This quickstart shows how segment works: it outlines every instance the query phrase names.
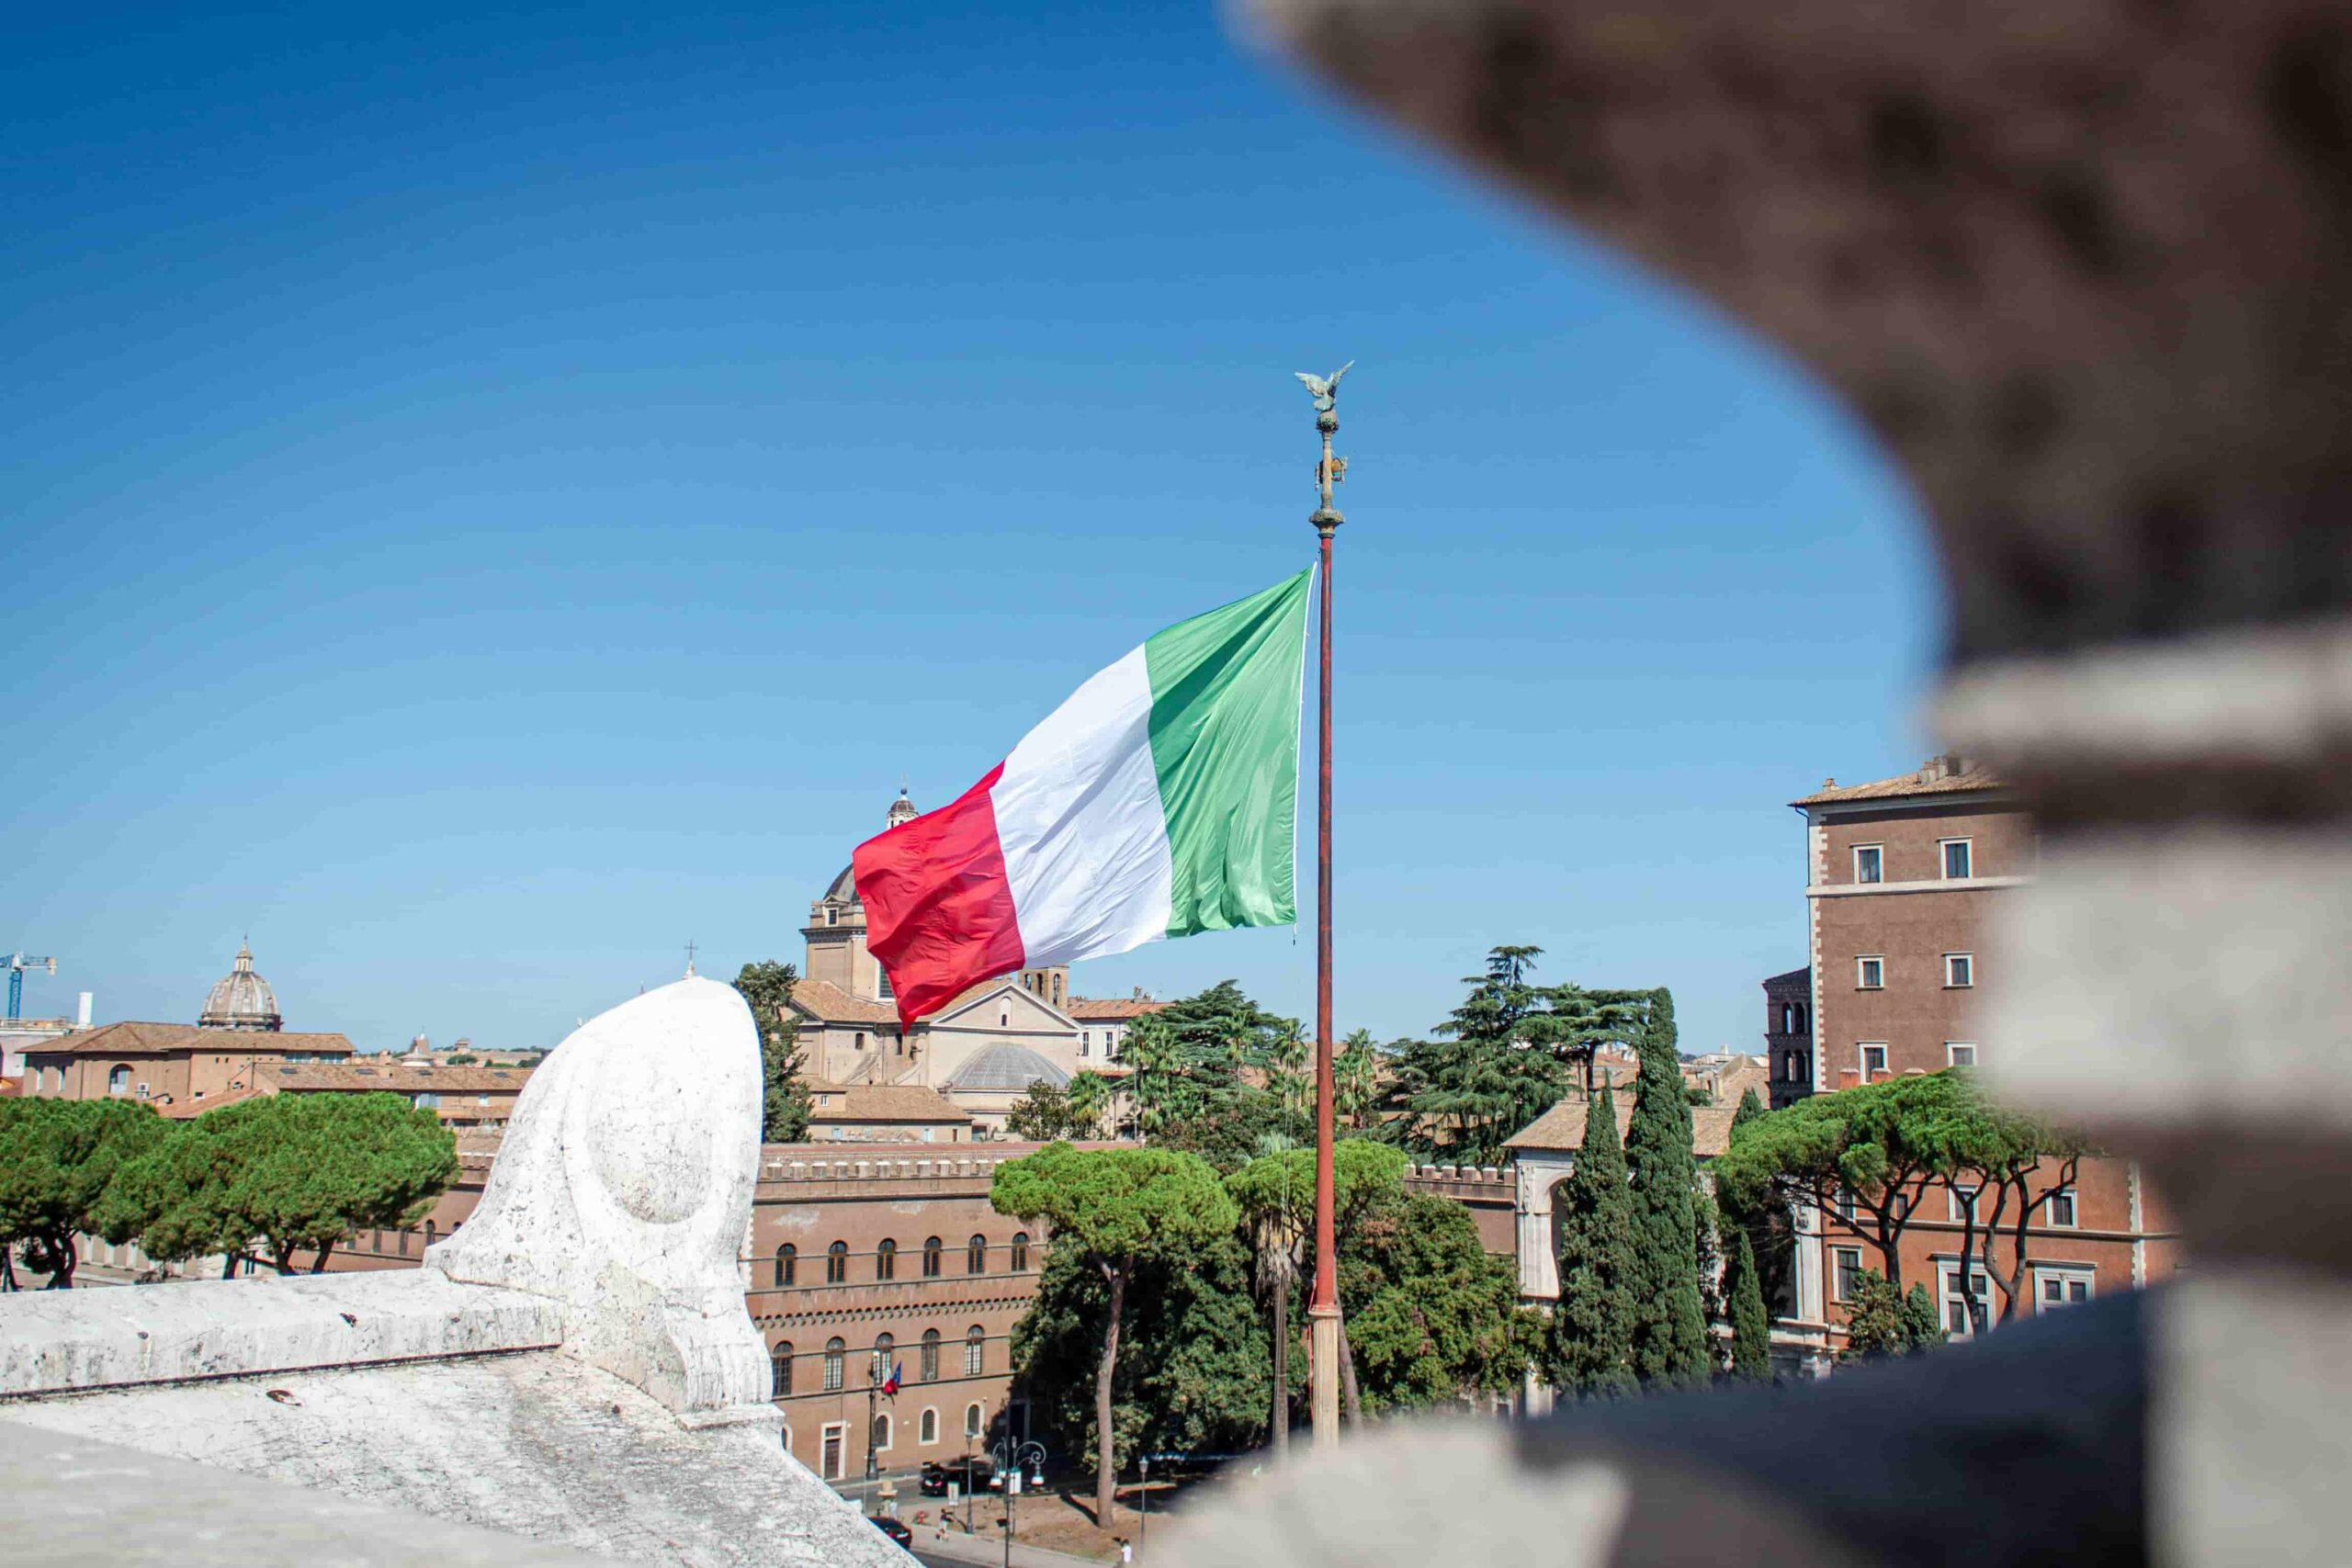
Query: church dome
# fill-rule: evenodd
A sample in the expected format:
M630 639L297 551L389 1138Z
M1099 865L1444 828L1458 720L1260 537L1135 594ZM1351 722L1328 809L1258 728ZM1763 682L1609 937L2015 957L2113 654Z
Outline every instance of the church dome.
M1032 1084L1042 1081L1057 1088L1067 1087L1070 1076L1041 1055L1026 1047L1012 1043L1001 1043L983 1048L961 1065L946 1082L950 1090L1024 1092Z
M824 901L855 907L860 901L854 886L854 865L844 867L832 882L824 896Z
M272 987L254 970L249 947L242 942L232 972L213 986L198 1021L200 1027L267 1032L281 1031L282 1021Z

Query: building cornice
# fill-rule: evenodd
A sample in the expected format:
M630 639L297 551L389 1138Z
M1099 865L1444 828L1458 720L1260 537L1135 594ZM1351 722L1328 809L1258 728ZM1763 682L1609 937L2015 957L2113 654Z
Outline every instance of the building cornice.
M2031 886L2033 879L2026 876L1991 876L1981 877L1855 884L1840 884L1808 887L1805 892L1807 898L1873 896L1884 894L1959 893Z

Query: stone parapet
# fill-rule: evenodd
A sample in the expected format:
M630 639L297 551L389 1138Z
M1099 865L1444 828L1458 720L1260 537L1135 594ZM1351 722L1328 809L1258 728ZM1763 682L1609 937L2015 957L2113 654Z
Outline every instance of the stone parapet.
M0 1399L318 1369L435 1359L554 1348L565 1337L560 1303L516 1290L456 1284L430 1269L413 1272L321 1275L285 1280L263 1277L238 1282L187 1281L122 1289L24 1292L7 1297L0 1316Z

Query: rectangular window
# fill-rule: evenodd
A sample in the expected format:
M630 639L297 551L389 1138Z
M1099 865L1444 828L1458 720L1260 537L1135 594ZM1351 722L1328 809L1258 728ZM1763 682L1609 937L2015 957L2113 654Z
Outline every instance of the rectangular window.
M886 1000L894 1000L894 994L890 979L887 970L881 969L877 965L877 986L879 999Z
M843 1478L844 1427L842 1423L827 1424L822 1430L821 1453L821 1477L828 1481L838 1481Z
M1864 1043L1860 1046L1860 1065L1863 1082L1874 1081L1875 1077L1887 1072L1888 1046L1883 1043Z
M1081 1032L1080 1056L1084 1057L1091 1055L1091 1034L1090 1031Z
M1952 1223L1958 1224L1973 1217L1977 1203L1979 1189L1969 1186L1951 1186L1947 1188L1948 1219Z
M2095 1275L2092 1270L2081 1269L2036 1268L2038 1311L2044 1312L2086 1303L2095 1296Z
M2078 1224L2075 1195L2072 1189L2066 1189L2052 1193L2044 1202L2044 1223L2047 1227L2071 1229Z
M1855 881L1859 884L1876 884L1883 881L1883 847L1877 845L1856 846L1854 852Z
M1969 879L1973 874L1972 864L1972 840L1965 839L1939 840L1942 858L1942 875L1947 880Z
M1969 953L1949 953L1944 955L1946 976L1945 984L1948 988L1966 988L1973 986L1973 955Z
M1854 1224L1857 1218L1858 1205L1855 1194L1850 1188L1841 1186L1836 1193L1835 1211L1838 1217L1849 1224Z
M1862 1269L1860 1248L1842 1247L1834 1250L1833 1300L1841 1303L1852 1300L1856 1290L1858 1278Z
M1977 1064L1977 1047L1974 1043L1948 1043L1947 1047L1949 1064L1953 1066L1973 1067Z
M1858 988L1877 989L1883 987L1884 961L1883 956L1865 956L1858 959Z
M1955 1263L1939 1264L1939 1293L1943 1308L1944 1325L1948 1333L1956 1337L1966 1338L1973 1334L1973 1324L1968 1304L1973 1298L1978 1314L1990 1325L1990 1281L1984 1269L1973 1268L1968 1270L1968 1296L1964 1298L1961 1292L1961 1267Z

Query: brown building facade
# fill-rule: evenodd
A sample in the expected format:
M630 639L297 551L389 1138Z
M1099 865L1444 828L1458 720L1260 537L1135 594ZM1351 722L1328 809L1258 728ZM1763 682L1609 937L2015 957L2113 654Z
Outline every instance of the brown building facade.
M1995 902L2033 877L2037 836L2030 818L1995 775L1957 757L1935 757L1911 774L1841 789L1833 783L1792 804L1806 817L1811 965L1768 980L1766 1039L1775 1109L1812 1094L1978 1062L2032 1043L1984 1039L1973 1003L1993 955L1980 942ZM2161 1279L2177 1265L2173 1221L2133 1163L2092 1156L2081 1160L2062 1188L2056 1161L2036 1174L2019 1272L2016 1197L1999 1218L1991 1271L1961 1261L1967 1193L1927 1183L1895 1247L1900 1283L1926 1285L1950 1334L1973 1333L1969 1297L1982 1304L1987 1323L2060 1309ZM1855 1275L1890 1270L1850 1201L1800 1213L1791 1296L1776 1326L1776 1347L1820 1368L1841 1348ZM1993 1217L1991 1194L1977 1201L1980 1223ZM2003 1286L2017 1274L2015 1303Z
M166 1115L186 1116L255 1093L262 1076L289 1066L308 1067L348 1062L355 1051L342 1033L308 1033L128 1021L70 1034L28 1050L20 1095L74 1099L130 1098L149 1103Z

